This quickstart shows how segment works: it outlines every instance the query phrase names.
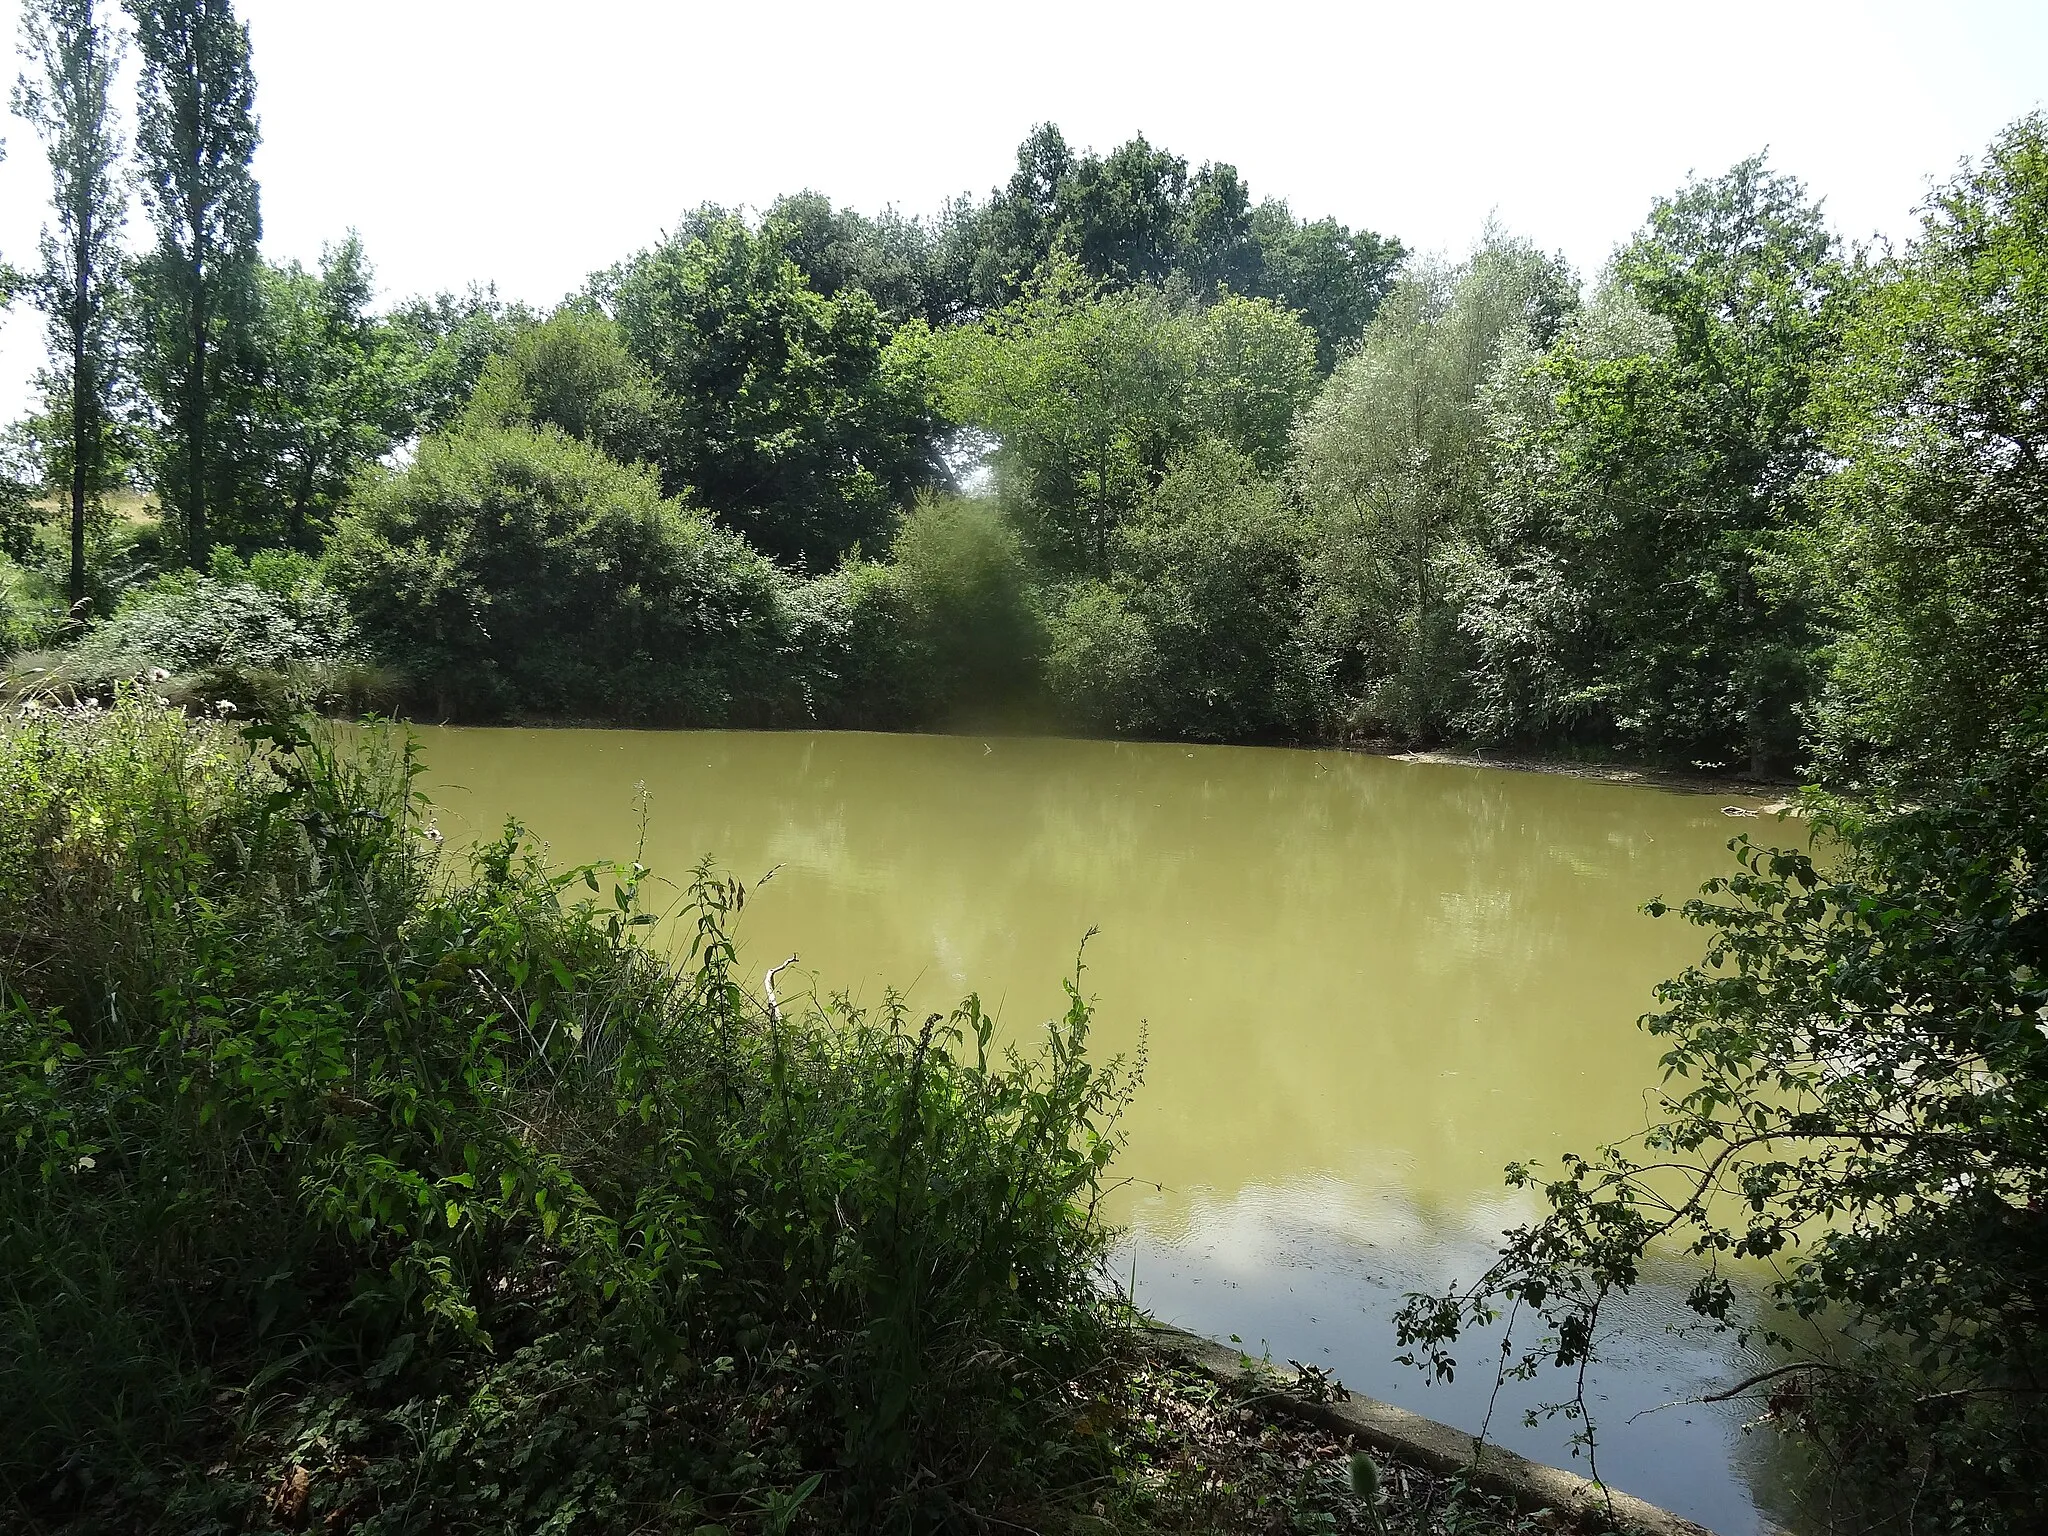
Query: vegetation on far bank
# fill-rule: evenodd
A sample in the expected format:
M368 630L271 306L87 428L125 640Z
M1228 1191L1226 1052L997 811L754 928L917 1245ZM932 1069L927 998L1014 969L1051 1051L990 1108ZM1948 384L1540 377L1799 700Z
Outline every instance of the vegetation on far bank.
M996 713L1069 730L1220 741L1354 739L1608 757L1668 768L1778 776L1856 755L1865 634L1880 622L1871 485L1893 452L1866 422L1935 360L1896 349L1955 198L1997 222L1976 170L1936 197L1922 243L1892 255L1846 245L1807 188L1757 157L1660 198L1594 281L1498 227L1457 261L1256 199L1229 164L1190 165L1141 137L1101 155L1035 128L1004 185L926 218L868 217L804 191L752 215L704 206L543 313L475 291L376 307L368 253L348 235L311 271L263 260L248 36L220 0L133 0L134 46L143 59L134 160L154 251L134 262L104 236L129 213L111 76L123 39L105 0L37 0L28 94L62 180L45 264L24 283L52 325L44 408L12 434L0 634L21 674L83 690L153 667L248 699L371 702L430 718L920 728ZM2005 131L1984 161L2013 190L2039 174L2044 123L2030 117ZM196 90L224 103L200 144L167 132ZM141 487L155 518L112 518L107 500ZM254 562L303 554L288 580ZM252 618L192 623L195 605Z

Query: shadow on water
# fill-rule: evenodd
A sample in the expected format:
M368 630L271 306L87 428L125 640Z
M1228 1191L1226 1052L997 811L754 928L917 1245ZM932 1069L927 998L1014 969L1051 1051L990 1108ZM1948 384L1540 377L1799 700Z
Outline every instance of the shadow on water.
M646 802L646 862L679 883L703 855L758 887L742 932L754 971L797 951L816 986L874 1000L893 982L920 1008L946 1008L970 986L1018 1030L1054 1012L1083 932L1102 1052L1149 1048L1118 1204L1143 1301L1171 1321L1334 1369L1349 1385L1475 1430L1486 1415L1490 1370L1437 1389L1395 1364L1389 1315L1404 1289L1434 1286L1487 1261L1489 1235L1521 1215L1500 1184L1506 1161L1583 1150L1642 1127L1658 1051L1634 1026L1657 981L1698 957L1698 931L1638 913L1652 896L1683 897L1721 868L1732 827L1715 798L1565 777L1321 752L990 737L446 729L422 731L431 790L450 836L488 832L515 810L563 862L631 853ZM1772 1436L1741 1434L1738 1410L1667 1404L1737 1380L1746 1366L1728 1339L1678 1332L1686 1274L1658 1273L1618 1321L1612 1362L1594 1385L1606 1479L1735 1536L1783 1508ZM1494 1439L1568 1465L1570 1426L1521 1421L1546 1388L1494 1407Z

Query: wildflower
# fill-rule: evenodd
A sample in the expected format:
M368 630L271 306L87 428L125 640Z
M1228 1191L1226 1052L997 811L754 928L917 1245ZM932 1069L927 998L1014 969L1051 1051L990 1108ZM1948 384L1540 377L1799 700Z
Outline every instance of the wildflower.
M223 717L231 715L237 712L236 706L231 700L225 699L215 701L214 708L217 713Z

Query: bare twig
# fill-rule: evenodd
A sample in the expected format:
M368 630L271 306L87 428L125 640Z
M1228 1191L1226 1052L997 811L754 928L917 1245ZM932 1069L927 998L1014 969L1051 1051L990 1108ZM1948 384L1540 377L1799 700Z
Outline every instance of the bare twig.
M1787 1375L1810 1370L1848 1372L1848 1367L1822 1362L1795 1362L1758 1373L1723 1391L1704 1395L1698 1400L1703 1403L1715 1403L1729 1400L1765 1382Z

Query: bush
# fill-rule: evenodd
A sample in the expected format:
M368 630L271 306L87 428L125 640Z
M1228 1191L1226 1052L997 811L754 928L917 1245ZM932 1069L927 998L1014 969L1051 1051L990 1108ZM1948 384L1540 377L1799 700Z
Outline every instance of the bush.
M62 621L61 606L50 600L44 583L32 572L0 555L0 660L11 658L18 652L33 649L47 642Z
M245 563L226 549L215 550L207 576L180 571L130 587L112 618L90 629L68 649L24 655L16 664L16 687L47 695L109 699L119 681L145 679L164 697L182 703L230 701L271 714L309 706L353 710L389 705L394 681L366 662L345 605L306 556L278 551L260 552Z
M1021 541L994 505L958 498L927 498L900 521L889 563L851 559L829 576L791 587L785 606L789 656L802 693L783 714L832 726L882 729L940 726L1015 703L1035 688L1041 637Z
M657 451L661 411L652 376L634 359L617 324L602 315L566 306L546 321L521 331L507 349L484 363L462 421L472 427L552 426L626 463L651 458Z
M1113 582L1085 582L1071 589L1054 624L1051 690L1078 724L1096 728L1210 741L1280 736L1310 723L1310 692L1294 652L1299 619L1304 530L1276 485L1259 477L1250 461L1212 439L1181 456L1116 536Z
M903 729L929 723L932 700L916 692L915 639L901 571L895 566L857 559L846 561L830 575L796 585L789 590L785 613L790 658L800 697L793 701L788 712L797 718L836 728Z
M557 429L473 429L424 441L412 466L366 485L332 537L325 567L380 656L411 679L415 698L443 718L525 713L690 724L728 723L767 713L781 681L780 595L784 580L764 557L679 504L662 498L652 470L623 466Z
M745 893L700 869L671 962L649 944L638 866L548 873L511 827L456 876L422 834L408 748L372 732L343 752L286 724L232 738L125 695L114 710L35 711L0 730L0 928L11 937L0 1005L0 1383L11 1416L0 1446L0 1506L10 1527L52 1531L236 1529L269 1521L365 1531L784 1529L798 1504L821 1530L964 1522L1028 1478L1073 1374L1096 1360L1111 1319L1094 1288L1105 1235L1093 1212L1127 1082L1085 1060L1089 1013L1078 992L1036 1055L997 1057L977 1003L914 1023L897 1006L792 1016L742 990L730 926Z
M261 552L245 565L228 550L218 550L205 577L182 571L166 575L128 593L112 617L89 632L73 653L79 663L97 662L109 672L132 672L156 665L178 675L233 667L280 671L295 663L351 659L358 654L354 628L340 595L322 581L316 565L303 555L279 551Z
M1842 1529L1889 1529L1902 1506L1920 1511L1906 1529L1945 1532L2039 1531L2048 1517L2048 1347L2040 1327L2048 1280L2048 969L2044 969L2048 794L2034 785L2029 823L2015 829L2005 796L1984 785L1960 788L1942 805L1868 813L1817 803L1824 857L1736 841L1741 866L1683 908L1711 937L1705 961L1659 987L1662 1010L1643 1021L1665 1047L1666 1078L1648 1132L1586 1158L1567 1153L1553 1178L1511 1165L1509 1183L1540 1188L1548 1207L1539 1220L1507 1233L1497 1263L1473 1284L1406 1301L1398 1325L1420 1361L1448 1377L1453 1338L1499 1312L1526 1308L1541 1342L1510 1337L1496 1356L1503 1376L1532 1374L1545 1361L1578 1373L1601 1340L1602 1312L1635 1286L1652 1247L1670 1244L1704 1265L1687 1301L1707 1324L1769 1345L1777 1363L1740 1384L1772 1423L1805 1436L1837 1483L1829 1501ZM1745 1320L1725 1261L1769 1266L1765 1315ZM1585 1422L1583 1396L1564 1409Z
M1048 619L1047 687L1066 719L1079 728L1111 734L1123 732L1144 733L1152 723L1160 659L1147 622L1132 607L1122 590L1103 581L1083 580L1059 593Z
M906 628L905 646L909 696L926 700L934 718L1002 703L1028 689L1035 673L1040 640L1028 590L1029 570L1021 540L994 503L958 498L927 498L905 515L894 538L893 566Z

